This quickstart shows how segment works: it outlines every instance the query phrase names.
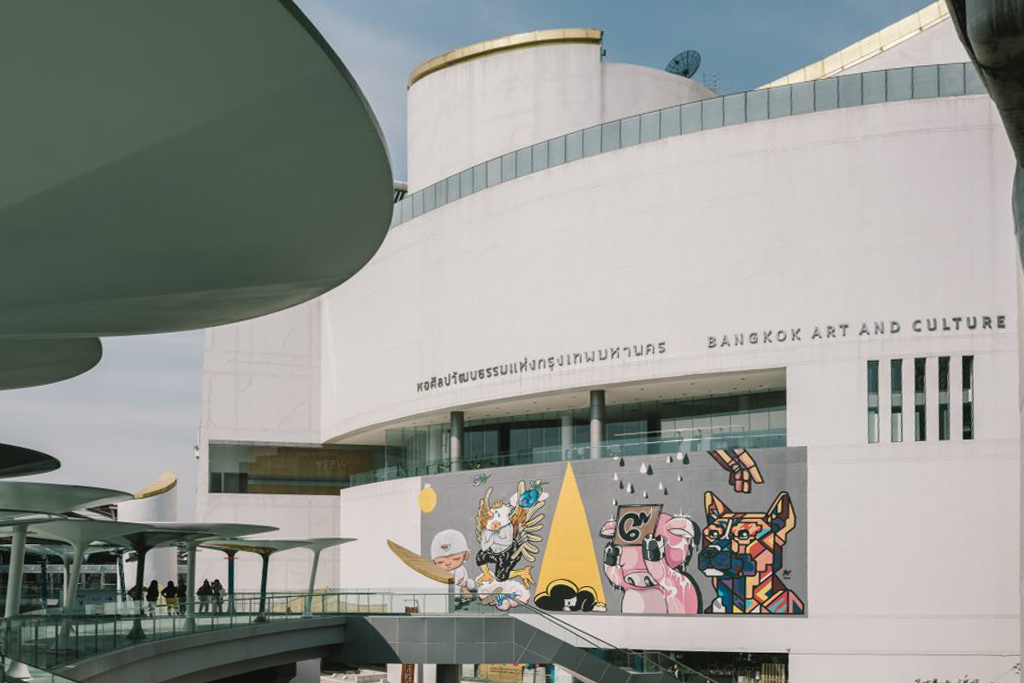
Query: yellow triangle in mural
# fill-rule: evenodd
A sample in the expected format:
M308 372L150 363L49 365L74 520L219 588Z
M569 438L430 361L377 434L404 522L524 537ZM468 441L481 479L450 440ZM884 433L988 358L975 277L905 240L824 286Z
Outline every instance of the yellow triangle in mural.
M554 611L605 611L605 601L601 577L594 554L591 531L571 463L568 463L551 526L534 600L539 608Z

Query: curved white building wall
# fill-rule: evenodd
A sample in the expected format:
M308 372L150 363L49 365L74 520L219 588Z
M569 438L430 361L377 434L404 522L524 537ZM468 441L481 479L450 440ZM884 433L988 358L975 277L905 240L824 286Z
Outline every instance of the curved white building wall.
M178 522L177 489L176 483L171 489L159 494L117 504L118 517L120 521L145 523L156 522ZM178 581L177 564L177 553L174 547L155 549L147 553L143 584L148 585L154 578L162 586L170 580ZM137 562L126 562L124 566L125 584L130 587L135 585L137 573Z
M324 296L324 356L322 440L357 438L360 431L394 421L517 396L701 373L783 366L798 374L809 362L893 355L911 349L1013 349L1015 310L1013 237L1009 205L1011 156L998 116L985 95L864 106L729 127L637 145L526 176L451 203L395 228L373 261L345 286ZM431 390L419 388L434 377L567 353L664 341L666 352L638 358L519 373ZM970 334L914 333L909 326L920 317L1006 314L1006 329ZM708 336L794 328L803 330L802 342L708 349ZM902 321L899 336L856 336L861 321ZM855 324L844 339L810 340L814 326ZM350 334L352 319L373 334ZM816 444L798 431L790 443Z
M647 67L603 62L599 43L544 43L498 52L456 63L424 76L408 89L408 183L411 192L475 165L527 145L575 130L617 118L713 96L712 92L692 81Z

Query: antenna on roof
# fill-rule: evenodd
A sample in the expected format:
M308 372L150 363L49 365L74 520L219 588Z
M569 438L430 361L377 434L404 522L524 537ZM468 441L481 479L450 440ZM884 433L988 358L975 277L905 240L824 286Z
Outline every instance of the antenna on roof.
M686 50L676 55L668 64L664 69L668 72L686 78L691 78L695 75L701 64L701 55L695 50Z

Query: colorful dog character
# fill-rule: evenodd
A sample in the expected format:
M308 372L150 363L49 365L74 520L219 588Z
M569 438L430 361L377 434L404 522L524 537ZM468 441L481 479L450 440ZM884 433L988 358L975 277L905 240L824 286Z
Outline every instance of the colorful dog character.
M604 573L614 587L623 591L621 611L627 613L695 614L700 612L701 601L699 593L691 578L684 570L700 542L700 529L690 518L680 515L675 516L661 513L661 505L619 505L617 517L601 526L600 536L611 539L607 544L604 553Z
M803 614L805 605L797 595L786 587L778 576L783 564L783 548L789 533L796 525L796 515L788 493L782 491L766 513L733 512L711 492L705 492L705 503L707 525L703 533L703 549L699 554L698 565L701 572L711 578L717 597L705 612Z
M536 559L544 515L540 512L543 508L548 495L537 484L528 488L525 482L520 481L516 491L507 502L499 500L491 502L490 497L493 490L490 486L479 503L477 517L477 538L481 547L476 556L476 563L482 572L477 578L482 592L486 592L483 585L497 582L504 584L515 578L521 579L526 589L534 582L530 566L516 569L522 560L531 563ZM517 594L521 592L512 585L509 592Z

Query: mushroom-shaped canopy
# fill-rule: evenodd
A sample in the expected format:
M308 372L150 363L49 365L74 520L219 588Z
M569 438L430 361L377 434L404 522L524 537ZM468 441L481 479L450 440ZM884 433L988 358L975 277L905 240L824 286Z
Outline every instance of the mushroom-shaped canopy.
M269 556L277 552L303 547L307 547L311 544L309 540L261 539L255 539L235 540L223 540L205 542L201 546L226 551L233 551L249 552L264 556Z
M0 139L0 337L89 337L196 329L252 318L312 299L348 279L370 259L386 235L392 212L393 181L387 150L373 113L345 65L291 0L218 0L214 2L125 2L121 0L0 2Z
M29 529L29 534L36 537L67 542L81 549L97 541L105 541L118 544L116 540L129 533L145 530L145 525L126 522L111 521L91 519L66 519L33 524Z
M0 498L5 508L45 513L62 513L125 501L132 498L131 494L116 490L84 486L31 482L16 482L0 481Z
M54 471L60 467L60 462L56 458L34 450L9 444L0 444L0 478L16 477L39 474Z
M320 537L316 538L310 539L306 542L306 547L312 550L316 551L352 542L358 539L353 538L330 537Z
M151 525L166 530L178 530L183 534L181 542L193 542L200 539L232 538L277 531L277 527L261 525L238 523L200 522L186 522L184 523L164 523Z
M102 346L98 338L82 338L26 339L0 339L0 390L22 388L43 385L64 380L79 375L93 368L102 357Z

